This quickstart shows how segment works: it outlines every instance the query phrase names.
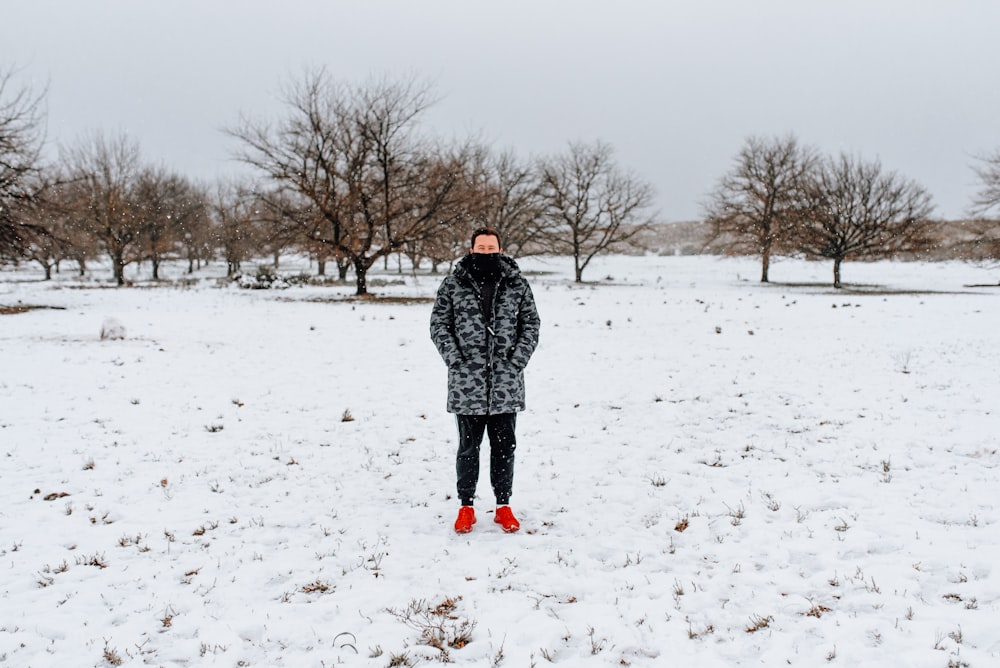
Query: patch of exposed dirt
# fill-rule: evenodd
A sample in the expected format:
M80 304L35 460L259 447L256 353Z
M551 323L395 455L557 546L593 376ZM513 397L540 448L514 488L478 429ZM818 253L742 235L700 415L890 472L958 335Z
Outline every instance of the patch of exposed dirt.
M349 296L325 298L323 297L312 298L304 301L315 302L357 303L372 304L426 304L435 302L435 297L382 296L374 295L360 296L354 295Z
M18 305L8 306L0 305L0 315L10 315L22 313L34 310L44 309L65 310L65 307L57 306L19 304Z

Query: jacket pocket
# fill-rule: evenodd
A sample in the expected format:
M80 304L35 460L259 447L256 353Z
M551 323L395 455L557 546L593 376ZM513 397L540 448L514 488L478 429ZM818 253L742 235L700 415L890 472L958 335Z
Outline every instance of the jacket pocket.
M507 358L499 358L494 366L494 385L498 387L503 387L508 390L519 385L522 371L514 362Z

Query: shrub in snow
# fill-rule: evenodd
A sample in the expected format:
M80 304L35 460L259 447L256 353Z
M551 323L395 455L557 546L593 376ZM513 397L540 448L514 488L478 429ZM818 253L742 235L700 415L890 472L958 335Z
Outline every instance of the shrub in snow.
M277 273L274 268L268 265L260 265L254 275L238 274L233 279L241 288L250 289L285 289L297 285L309 284L311 277L304 273L294 274Z
M126 330L123 324L116 319L110 317L105 319L101 327L100 336L101 340L121 340L125 338L126 334Z

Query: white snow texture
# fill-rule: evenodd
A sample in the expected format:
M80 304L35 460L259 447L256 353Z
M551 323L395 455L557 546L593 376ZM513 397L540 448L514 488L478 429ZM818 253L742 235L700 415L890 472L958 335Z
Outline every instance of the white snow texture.
M524 258L543 322L540 345L526 372L528 410L519 416L514 507L523 529L509 536L493 523L485 443L475 529L463 537L453 533L455 423L445 411L445 368L428 337L429 300L353 301L351 285L296 287L280 291L217 287L218 265L186 281L181 267L167 267L163 283L133 277L144 288L108 289L109 276L38 278L29 268L0 270L0 305L50 306L0 316L0 666L367 666L455 664L473 666L1000 666L1000 513L997 494L1000 375L1000 288L965 286L996 282L996 270L959 263L851 263L844 266L845 290L830 288L830 266L782 259L771 266L772 285L759 284L756 260L703 257L608 257L595 260L577 285L566 258ZM442 276L376 272L372 290L383 297L432 297ZM107 312L129 323L129 338L106 346L94 334Z

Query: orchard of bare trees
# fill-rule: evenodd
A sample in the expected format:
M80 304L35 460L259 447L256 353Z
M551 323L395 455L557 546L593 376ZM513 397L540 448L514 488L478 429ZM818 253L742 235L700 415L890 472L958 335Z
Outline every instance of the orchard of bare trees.
M44 141L42 105L45 93L17 86L13 69L0 69L0 260L24 255L32 244L46 237L46 229L34 222L39 195L43 187L42 150Z
M2 151L0 254L8 261L35 261L49 275L63 263L72 262L84 273L88 259L102 258L110 263L116 284L125 285L128 265L148 262L155 280L163 260L187 260L189 272L212 260L224 260L230 277L239 274L247 261L269 257L276 264L284 252L308 253L323 275L331 262L342 280L352 271L357 295L368 294L368 271L378 262L405 255L415 269L426 264L433 272L464 254L469 230L487 224L501 231L508 252L517 255L546 253L572 255L578 282L590 258L624 243L651 221L652 186L618 165L609 144L571 142L566 154L525 159L476 141L442 141L422 126L423 115L436 100L431 86L415 78L373 79L358 84L336 80L320 68L286 84L282 92L284 114L271 120L243 114L226 132L234 142L233 157L250 168L250 178L203 185L145 159L137 142L125 133L94 132L72 146L60 146L57 167L42 163L42 93L11 88L12 74L0 78Z
M933 206L930 194L919 184L883 167L878 161L843 153L837 156L821 156L816 149L801 145L793 135L772 138L749 137L736 156L731 170L720 179L705 205L706 219L711 225L713 237L731 248L761 257L761 282L768 282L772 254L799 255L814 259L827 259L833 262L833 286L842 287L841 266L844 261L895 257L902 253L922 251L934 242L931 232Z
M286 83L280 92L283 108L274 119L242 114L227 130L234 160L246 167L247 176L203 184L147 159L137 141L125 133L94 132L57 150L57 159L46 159L44 92L18 85L15 68L0 69L0 262L36 262L47 278L66 265L84 274L92 260L111 267L111 280L125 286L127 267L145 263L157 280L163 261L182 261L192 273L208 262L223 262L231 278L264 261L277 267L282 254L308 254L321 276L334 266L339 280L353 280L357 296L368 294L368 273L377 264L406 258L410 267L437 272L465 254L469 230L484 224L499 229L510 255L550 254L568 258L579 283L596 255L638 247L657 228L653 186L616 160L613 146L602 141L570 141L561 153L526 158L473 139L443 141L424 125L424 116L437 100L432 86L415 77L345 82L318 68ZM917 182L856 154L827 156L789 136L747 138L704 201L704 226L710 227L712 251L760 256L762 282L768 282L772 257L791 255L832 262L833 285L840 288L842 262L922 254L942 245L942 221L934 220L931 194ZM980 187L961 230L969 257L1000 259L1000 150L981 155L972 167Z

